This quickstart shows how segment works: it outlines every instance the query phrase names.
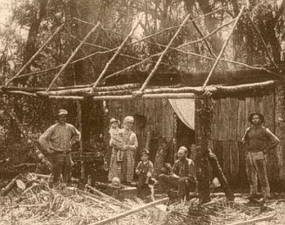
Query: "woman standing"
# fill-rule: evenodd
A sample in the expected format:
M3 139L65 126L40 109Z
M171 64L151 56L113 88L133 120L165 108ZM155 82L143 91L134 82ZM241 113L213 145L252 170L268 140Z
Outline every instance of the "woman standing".
M122 132L124 145L123 150L124 151L122 165L122 176L121 181L125 183L130 183L132 182L134 177L135 157L135 153L138 146L138 142L136 134L132 131L132 130L134 123L134 119L132 116L128 116L124 118L123 123L123 127Z

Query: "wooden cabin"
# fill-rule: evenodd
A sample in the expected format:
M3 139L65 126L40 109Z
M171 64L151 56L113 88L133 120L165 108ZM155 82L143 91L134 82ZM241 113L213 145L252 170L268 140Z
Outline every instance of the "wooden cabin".
M226 176L232 184L239 185L246 184L245 163L245 154L241 144L241 138L249 125L248 120L248 115L252 112L259 112L264 114L265 118L265 125L269 128L281 139L281 143L277 149L268 157L268 169L270 181L275 183L285 179L285 155L284 151L285 145L284 139L285 135L285 119L284 88L278 84L274 84L258 89L254 89L246 91L233 91L229 93L213 96L213 116L211 128L211 137L213 144L213 148L218 157ZM187 145L188 147L200 137L195 134L195 129L190 129L179 119L171 105L167 99L139 99L119 100L110 100L106 101L106 106L108 110L108 117L115 117L121 120L127 115L134 115L136 123L135 128L139 141L139 147L140 151L144 147L146 138L148 131L151 135L151 151L153 157L157 146L156 141L158 137L166 137L169 142L172 153L172 160L174 157L175 151L179 145ZM271 80L272 76L264 72L256 71L241 71L237 73L232 72L226 73L216 73L211 81L210 85L215 85L219 84L236 86L256 82L261 82ZM197 76L193 76L184 74L179 74L181 80L170 78L185 85L200 86L207 74L202 73ZM160 85L162 81L157 80L156 85ZM196 128L200 124L195 124ZM115 84L114 80L110 83ZM194 115L197 116L197 110ZM128 82L132 78L128 78Z

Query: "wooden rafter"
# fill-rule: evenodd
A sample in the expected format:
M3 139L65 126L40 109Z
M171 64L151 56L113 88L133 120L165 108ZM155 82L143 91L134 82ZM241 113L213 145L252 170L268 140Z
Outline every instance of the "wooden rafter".
M34 54L20 69L15 75L6 82L6 86L10 83L15 79L20 76L21 73L26 69L29 64L30 66L30 64L46 46L56 35L64 26L64 24L61 24L55 31L43 44Z
M223 24L212 31L206 35L201 38L197 39L198 40L191 41L184 43L177 47L178 49L189 45L195 44L206 41L207 39L215 34L219 31L223 29L225 27L229 25L235 21L237 20L233 19L231 20L230 21Z
M179 27L171 39L166 47L161 54L154 67L145 81L139 91L141 94L151 79L154 75L154 74L158 68L163 58L178 35L190 17L190 14L188 14L184 19L182 23L181 23Z
M273 75L278 78L284 79L284 76L271 70L264 67L265 66L257 65L251 65L237 61L224 58L221 57L220 60L221 61L244 67L250 69L264 71L268 72L268 73ZM216 59L216 58L209 56L204 55L190 51L187 51L180 49L172 47L170 47L170 49L184 54L193 56L201 58L208 60L215 61ZM148 43L163 47L166 47L166 45L158 43L151 42L147 41Z
M90 35L98 29L100 25L99 21L87 34L82 41L76 48L68 59L65 63L61 68L60 70L55 76L48 87L47 90L48 92L51 89L55 82L65 69L69 64L74 57L80 49L84 43L88 39Z
M242 7L242 8L239 13L235 20L235 23L234 23L232 28L227 38L224 43L220 52L216 59L214 64L211 69L203 85L203 90L206 87L213 73L221 58L229 42L231 36L234 31L235 27L236 27L238 22L244 11L245 7Z
M251 24L253 28L257 34L262 43L264 49L267 55L273 66L277 69L279 69L278 65L276 63L273 58L270 54L267 47L266 43L259 30L254 23L252 19L249 15L250 14L246 14L248 19L249 19L249 21Z
M117 49L116 51L110 59L106 64L104 68L93 85L93 89L95 89L105 74L107 70L111 64L120 52L121 51L123 47L131 36L137 27L138 26L138 22L131 30L129 33Z
M194 27L200 36L203 40L204 43L210 54L214 57L216 57L216 56L213 51L211 46L207 39L204 39L204 35L203 33L196 22L194 21L192 17L190 17L190 19Z

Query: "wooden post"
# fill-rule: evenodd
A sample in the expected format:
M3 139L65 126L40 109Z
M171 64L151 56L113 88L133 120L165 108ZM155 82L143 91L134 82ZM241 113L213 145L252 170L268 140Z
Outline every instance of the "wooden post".
M82 160L83 152L83 146L82 129L82 107L81 102L82 101L78 100L77 103L78 118L79 126L79 130L81 134L80 145L79 149L80 153L80 157ZM83 180L84 180L85 176L85 170L84 163L81 159L80 161L80 179Z
M201 98L197 98L195 104L196 102L196 114L195 119L196 119L195 123L196 123L195 127L196 137L196 141L201 147L197 155L197 162L198 174L197 172L198 185L199 199L201 203L204 203L210 201L209 173L208 151L208 147L209 141L211 137L211 128L212 114L213 110L212 108L211 99L205 96L201 96Z

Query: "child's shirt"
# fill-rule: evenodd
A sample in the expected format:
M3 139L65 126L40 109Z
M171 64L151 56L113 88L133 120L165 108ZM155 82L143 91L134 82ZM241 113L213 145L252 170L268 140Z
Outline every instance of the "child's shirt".
M149 173L153 174L154 166L153 168L153 163L149 160L148 160L144 162L142 161L140 161L137 166L136 171L139 171L139 174L143 175L147 175L147 173Z

